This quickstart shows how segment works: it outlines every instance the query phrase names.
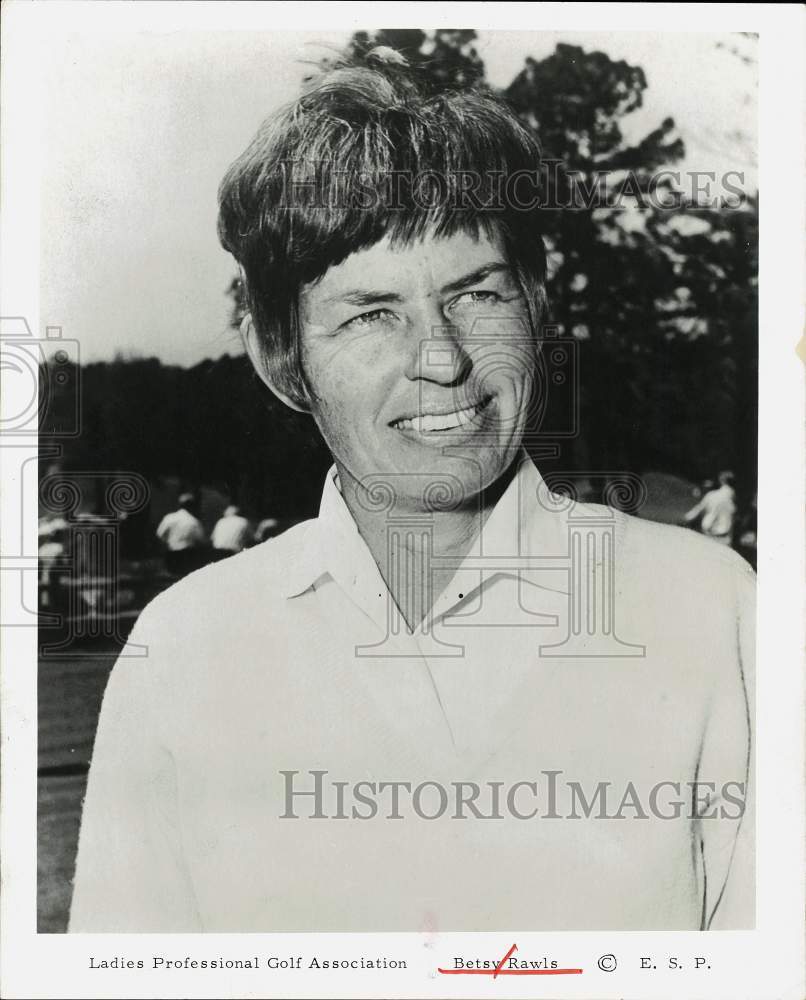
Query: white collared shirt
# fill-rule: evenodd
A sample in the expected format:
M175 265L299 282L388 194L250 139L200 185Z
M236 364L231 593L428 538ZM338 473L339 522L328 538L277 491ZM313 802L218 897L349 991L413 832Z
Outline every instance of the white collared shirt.
M148 646L147 658L120 657L104 698L84 809L70 927L72 931L273 931L661 929L753 926L752 813L738 822L727 782L747 782L753 646L753 573L739 557L684 530L644 522L600 506L565 503L548 493L535 467L525 459L433 610L412 633L401 624L384 581L329 473L318 517L242 554L193 574L157 598L139 619L128 647ZM670 818L674 798L690 801L693 781L709 783L712 819ZM390 542L412 526L390 510ZM466 802L476 786L478 816ZM399 783L396 813L390 783Z
M183 507L165 515L157 528L156 535L166 546L171 551L181 551L203 545L206 540L203 526L197 518Z
M249 521L241 515L223 515L214 526L211 538L211 544L214 549L235 552L240 552L252 542L254 536Z

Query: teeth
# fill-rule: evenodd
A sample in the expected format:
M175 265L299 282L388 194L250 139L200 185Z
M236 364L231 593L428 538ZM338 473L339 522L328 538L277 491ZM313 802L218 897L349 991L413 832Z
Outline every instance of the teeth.
M480 403L471 407L450 413L437 415L428 414L412 418L403 419L395 422L396 427L404 429L412 429L422 433L436 432L451 429L468 424L484 405Z

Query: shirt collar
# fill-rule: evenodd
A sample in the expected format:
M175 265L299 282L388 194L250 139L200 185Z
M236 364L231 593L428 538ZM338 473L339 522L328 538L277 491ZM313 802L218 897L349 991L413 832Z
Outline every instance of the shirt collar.
M351 535L358 536L357 528L337 486L338 477L336 466L332 465L326 475L319 510L318 517L308 522L299 550L292 556L293 564L286 567L282 593L288 598L295 597L309 589L329 570L331 547L329 543L334 534L340 540L346 540L351 548L357 542Z
M560 557L567 552L567 504L552 504L548 488L528 454L523 450L517 459L518 469L474 542L468 557L499 557L505 564L508 557L547 555ZM286 573L282 592L289 598L303 594L327 574L336 579L355 576L360 570L381 576L339 490L337 470L334 464L327 473L317 518L309 522L300 547ZM531 579L535 571L521 569L516 564L509 568L498 563L495 572ZM550 589L564 590L557 579L557 587L549 585ZM466 571L479 577L478 569Z

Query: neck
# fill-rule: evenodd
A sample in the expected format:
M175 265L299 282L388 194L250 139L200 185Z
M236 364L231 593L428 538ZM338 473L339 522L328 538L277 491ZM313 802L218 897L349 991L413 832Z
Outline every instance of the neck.
M422 621L455 574L455 569L439 569L429 565L430 556L448 558L455 564L465 557L478 537L484 524L513 477L518 463L513 462L507 472L489 487L458 508L450 510L426 507L407 497L396 497L392 506L374 503L371 494L337 462L342 495L363 539L367 545L396 605L411 632Z

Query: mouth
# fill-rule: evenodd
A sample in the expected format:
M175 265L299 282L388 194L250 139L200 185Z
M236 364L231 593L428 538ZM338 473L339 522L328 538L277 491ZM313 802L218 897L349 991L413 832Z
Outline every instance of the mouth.
M493 397L489 395L472 405L462 409L439 413L424 413L416 416L399 419L391 422L390 426L401 431L412 431L419 434L438 434L470 426L487 409Z

